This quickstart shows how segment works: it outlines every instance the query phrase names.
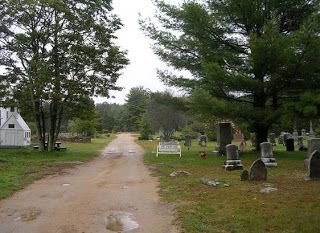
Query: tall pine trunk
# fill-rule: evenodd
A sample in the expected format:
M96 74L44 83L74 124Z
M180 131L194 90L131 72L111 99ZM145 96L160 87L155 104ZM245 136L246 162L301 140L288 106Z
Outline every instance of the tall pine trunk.
M256 142L256 151L259 151L260 149L260 143L265 142L267 142L268 137L268 133L269 127L270 126L260 125L259 124L255 126Z
M260 150L260 143L265 142L267 141L268 135L269 125L266 121L265 119L264 110L266 110L266 95L263 89L261 88L262 89L258 90L254 93L254 104L253 102L254 109L257 113L256 117L255 117L253 126L256 136L256 141L255 150L258 151ZM258 73L257 75L256 73L257 80L260 80L262 84L264 75L260 73Z

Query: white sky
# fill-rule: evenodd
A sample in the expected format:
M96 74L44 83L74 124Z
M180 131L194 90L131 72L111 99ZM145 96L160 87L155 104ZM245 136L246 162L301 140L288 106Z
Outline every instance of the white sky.
M116 98L105 99L107 98L95 98L95 103L100 103L106 101L110 103L119 103L121 104L125 102L125 97L132 87L140 86L140 85L153 91L161 91L166 88L157 77L156 72L157 68L166 68L165 64L159 60L157 56L153 54L151 47L152 41L146 37L140 29L140 26L138 22L139 18L139 12L143 18L150 17L151 19L154 14L155 9L151 0L113 0L114 13L116 13L121 19L124 26L117 34L118 38L117 44L123 49L128 50L128 59L130 60L130 64L126 68L122 70L123 75L119 79L117 83L120 86L125 88L120 92L112 92L112 95ZM170 3L175 3L182 2L182 0L170 0Z

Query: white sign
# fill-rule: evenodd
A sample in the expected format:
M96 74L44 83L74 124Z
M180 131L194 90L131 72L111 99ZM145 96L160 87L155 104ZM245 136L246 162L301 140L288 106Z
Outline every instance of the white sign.
M172 141L170 142L159 142L159 144L157 148L157 152L156 156L158 157L159 154L179 154L181 158L181 148L179 144L180 143L176 141Z

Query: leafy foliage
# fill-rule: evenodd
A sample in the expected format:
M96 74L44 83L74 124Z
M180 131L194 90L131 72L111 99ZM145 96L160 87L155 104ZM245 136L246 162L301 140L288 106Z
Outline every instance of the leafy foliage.
M160 76L164 82L170 85L180 87L193 93L193 105L198 112L207 112L217 117L246 122L251 130L256 132L258 142L266 141L269 128L281 118L283 104L290 100L297 100L301 94L310 89L319 88L320 82L320 46L319 1L295 0L272 1L266 0L238 0L186 1L180 5L172 5L160 0L156 0L155 4L159 12L156 16L156 23L145 21L141 23L144 30L155 42L154 51L166 63L178 70L187 70L192 74L192 78L176 75L167 71L159 71Z
M164 92L157 92L152 94L150 104L148 105L147 112L151 126L154 131L161 131L163 135L165 140L169 140L174 133L185 125L187 121L187 117L185 113L182 109L184 108L184 102L181 98L173 96L171 92L166 91Z
M79 135L89 136L93 136L96 132L96 129L98 125L98 121L96 119L90 120L85 120L78 118L76 118L70 121L68 126L71 133L75 133Z
M137 87L135 87L131 88L129 94L125 97L127 97L126 101L126 105L128 117L127 122L128 130L133 131L134 131L138 130L140 126L139 127L140 121L141 119L146 110L146 108L150 101L150 91L149 91L145 89L141 86Z
M112 14L111 1L94 1L84 0L80 2L75 0L57 1L38 0L34 1L22 0L24 1L1 1L0 8L1 23L0 28L0 65L6 68L5 83L10 85L10 89L15 98L22 104L27 100L34 113L34 119L37 125L37 133L43 150L46 132L46 118L48 118L49 126L49 148L53 148L55 141L60 130L61 120L66 108L74 103L79 103L83 97L96 95L109 96L109 90L119 90L115 83L120 74L120 70L128 63L124 53L112 42L116 37L113 33L122 27L119 18ZM45 113L44 105L49 105L48 113Z
M152 129L151 124L148 117L147 113L144 113L141 117L140 121L139 122L139 131L140 135L139 139L142 140L148 140L149 138L154 132Z
M110 104L106 102L105 103L97 104L96 106L96 110L98 114L101 118L102 125L102 129L109 132L112 132L113 130L118 131L124 130L126 127L123 120L123 114L126 108L122 105L116 104Z

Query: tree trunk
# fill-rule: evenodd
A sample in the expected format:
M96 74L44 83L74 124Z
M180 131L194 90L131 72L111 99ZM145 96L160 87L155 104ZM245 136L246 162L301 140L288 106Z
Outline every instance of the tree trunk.
M45 149L45 137L44 139L43 134L42 119L41 114L40 105L39 101L34 101L33 103L33 107L34 117L36 121L36 131L38 139L39 151L44 151Z
M55 14L55 21L54 42L53 52L54 74L54 80L53 85L54 83L53 92L53 98L50 104L50 118L49 139L48 143L49 149L50 152L55 151L56 138L57 132L57 126L58 116L59 104L61 103L60 98L61 87L60 80L60 69L59 71L60 64L58 50L59 43L58 42L58 27L60 19L59 20L58 15L56 11Z
M42 140L41 145L44 149L44 151L47 151L48 147L46 144L46 125L45 114L44 112L42 100L40 100L40 120L41 118L40 124L42 135Z
M266 121L264 113L263 115L265 108L266 110L266 96L263 89L259 89L261 90L256 91L254 95L254 112L256 109L257 114L255 119L253 120L255 121L253 125L256 136L256 143L255 148L258 152L260 149L260 143L265 142L267 141L268 135L269 124ZM256 75L256 77L261 77L257 79L263 82L263 75Z
M268 140L268 134L269 126L259 125L258 124L255 128L256 140L256 146L255 144L256 148L255 147L256 151L259 151L260 149L260 143L265 142L269 141Z
M58 114L57 125L54 138L55 143L58 139L58 138L60 131L62 121L63 109L64 109L63 106L60 106Z
M53 151L55 151L55 142L56 144L55 137L56 133L57 119L57 104L55 100L53 100L50 105L50 120L49 137L48 146L48 150L52 152Z

